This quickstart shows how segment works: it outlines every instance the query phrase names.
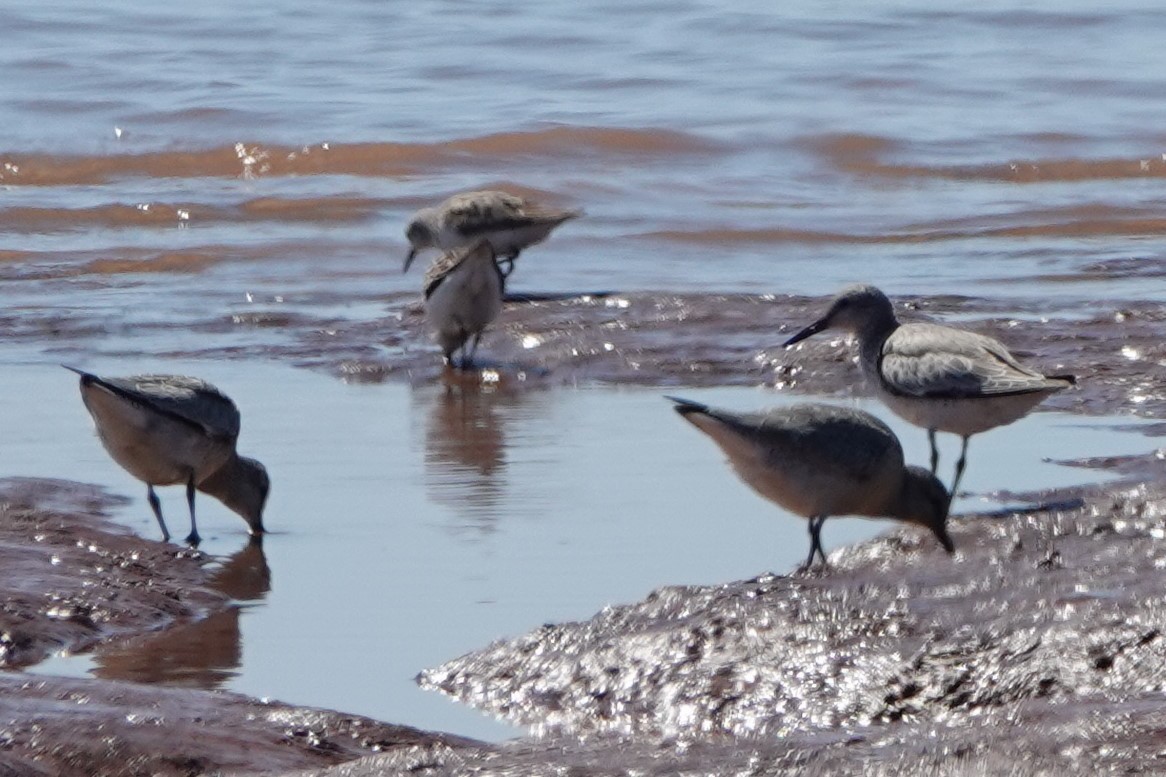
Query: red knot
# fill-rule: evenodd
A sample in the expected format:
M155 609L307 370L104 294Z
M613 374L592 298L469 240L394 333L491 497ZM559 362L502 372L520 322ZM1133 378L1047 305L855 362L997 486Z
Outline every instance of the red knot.
M270 486L268 474L259 461L237 455L236 444L240 429L240 414L232 400L212 385L197 378L172 375L142 375L120 378L104 378L67 366L79 375L82 398L94 421L99 439L116 463L148 486L147 497L166 541L170 538L154 486L185 484L192 529L185 541L196 547L201 540L196 527L194 503L196 489L212 496L245 519L253 536L263 535L262 514Z
M805 403L754 413L737 413L670 396L678 413L717 443L740 478L762 496L808 521L811 545L803 570L810 568L816 554L826 564L820 540L821 527L828 517L846 515L890 518L928 528L949 554L955 549L945 527L950 499L942 484L924 468L905 465L901 444L888 426L876 417L861 410L825 404Z

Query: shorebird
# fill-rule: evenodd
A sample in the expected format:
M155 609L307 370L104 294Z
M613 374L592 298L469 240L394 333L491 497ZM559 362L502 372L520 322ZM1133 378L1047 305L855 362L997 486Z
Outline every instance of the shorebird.
M786 348L821 331L834 328L849 331L857 335L861 367L883 402L898 416L927 430L931 449L931 469L934 474L938 465L937 430L962 436L962 447L950 493L954 499L965 468L968 442L972 435L1019 420L1050 395L1076 383L1073 375L1045 376L1018 363L1003 344L993 338L963 330L927 323L899 323L890 301L877 287L861 284L844 289L824 316L784 342Z
M462 349L461 369L471 367L483 331L501 312L504 288L504 276L496 261L495 252L489 240L481 239L468 247L463 247L446 253L430 266L425 277L425 314L434 331L446 363L453 365L453 352ZM467 354L465 346L472 337L472 346Z
M196 527L194 503L196 489L214 497L244 518L253 537L263 534L262 514L270 485L266 470L258 461L237 455L236 442L240 429L240 415L234 403L214 386L197 378L172 375L142 375L120 378L104 378L67 366L79 375L82 398L95 423L98 436L111 457L130 474L147 484L147 497L166 542L170 538L154 486L185 484L192 529L185 541L196 547L201 540Z
M407 226L406 235L411 247L403 265L406 272L418 252L429 247L449 251L468 246L480 238L488 239L506 267L502 276L507 277L513 269L513 262L523 249L545 240L558 225L581 215L583 211L558 209L500 191L483 190L456 194L438 205L418 211Z
M667 397L676 403L675 411L707 435L722 449L738 476L764 498L809 521L810 551L802 570L810 569L816 555L826 564L820 540L821 527L829 516L853 515L890 518L929 528L949 554L955 550L946 528L950 498L940 482L922 467L905 466L901 444L886 424L865 411L825 404L805 403L756 413L738 414L680 398Z

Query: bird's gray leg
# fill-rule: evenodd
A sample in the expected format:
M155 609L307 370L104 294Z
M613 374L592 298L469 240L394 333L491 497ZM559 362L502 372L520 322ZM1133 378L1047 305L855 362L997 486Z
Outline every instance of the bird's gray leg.
M195 485L193 471L188 478L186 491L191 523L191 531L185 541L196 549L201 541L196 525L195 512Z
M455 317L454 323L458 326L460 344L449 351L446 357L448 363L460 370L464 370L469 367L471 361L467 354L466 348L466 344L469 338L468 332L465 327L460 318ZM454 351L461 351L461 359L459 363L455 365L452 360Z
M468 367L472 367L474 358L475 358L482 334L480 331L473 338L472 344L468 356L464 357L464 366Z
M823 564L827 562L821 547L820 536L820 532L826 516L811 516L808 520L808 526L811 539L810 551L806 561L798 571L803 572L807 571L811 568L816 554L821 557Z
M520 254L520 249L516 249L509 254L501 258L501 259L498 263L499 269L502 275L503 283L509 276L514 268L514 263ZM506 264L505 268L501 267L503 262Z
M928 429L928 437L931 448L931 457L930 461L931 467L931 474L936 474L939 456L936 438L936 429Z
M153 485L148 484L148 490L147 495L148 501L153 510L155 516L163 534L163 541L166 542L170 540L170 535L164 522L161 510L160 502L154 490Z
M821 544L821 532L827 516L823 515L817 517L816 525L814 531L812 551L816 547L817 554L821 561L823 567L828 566L827 559Z
M969 439L968 435L962 438L961 453L956 465L955 475L950 492L950 499L952 502L956 498L958 486L964 472L966 461L966 455Z

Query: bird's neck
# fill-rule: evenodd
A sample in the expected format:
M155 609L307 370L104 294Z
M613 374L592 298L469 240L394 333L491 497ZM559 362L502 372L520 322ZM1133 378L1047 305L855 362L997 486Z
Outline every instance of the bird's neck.
M237 452L232 452L231 456L220 468L197 484L197 489L217 499L225 504L233 495L236 489L236 484L241 476L242 463Z
M885 341L900 325L892 312L887 317L878 319L859 333L858 338L860 362L865 372L871 376L877 376L879 363Z

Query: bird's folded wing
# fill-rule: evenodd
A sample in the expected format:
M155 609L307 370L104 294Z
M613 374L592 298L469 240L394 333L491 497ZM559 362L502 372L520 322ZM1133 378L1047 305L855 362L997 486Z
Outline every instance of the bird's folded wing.
M443 254L434 260L427 269L424 278L424 296L427 300L436 289L457 266L466 258L467 252L463 250L455 250Z
M902 326L884 345L880 366L880 374L885 388L894 394L930 398L966 398L1046 391L1056 383L1019 364L1001 343L989 337L961 330L922 324Z
M466 196L452 198L443 214L446 225L460 234L468 237L496 230L529 225L530 221L527 204L520 198L500 192L477 192Z
M167 375L140 375L127 378L111 378L103 381L122 390L123 395L150 407L163 414L201 429L210 436L234 440L238 437L241 425L240 415L234 402L209 383L195 378Z
M470 237L496 231L513 229L560 222L576 216L578 212L549 207L502 192L480 192L453 199L445 209L444 222L462 236Z

